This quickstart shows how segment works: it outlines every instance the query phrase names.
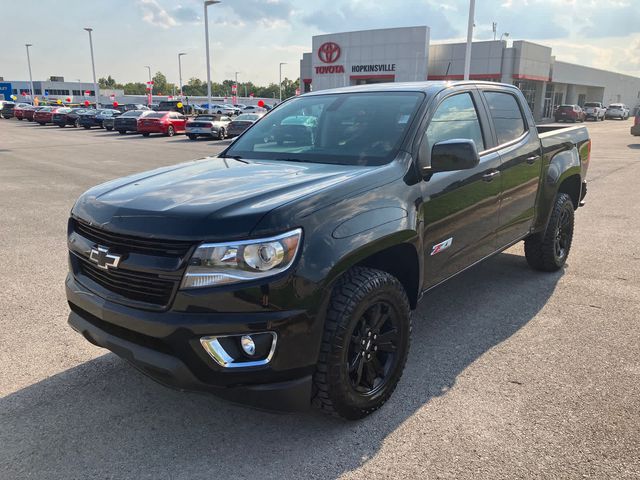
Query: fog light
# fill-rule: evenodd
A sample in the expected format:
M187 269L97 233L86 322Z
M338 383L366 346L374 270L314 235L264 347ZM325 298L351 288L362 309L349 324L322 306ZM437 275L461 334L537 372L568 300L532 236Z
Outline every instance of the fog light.
M255 344L251 336L247 335L243 335L240 340L241 346L243 350L247 355L252 356L255 354L256 348Z

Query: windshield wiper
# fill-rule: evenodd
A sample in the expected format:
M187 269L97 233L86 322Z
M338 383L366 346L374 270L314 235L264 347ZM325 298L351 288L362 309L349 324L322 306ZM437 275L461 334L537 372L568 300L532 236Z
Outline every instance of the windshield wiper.
M242 156L238 155L226 155L222 158L230 158L235 160L240 161L244 163L250 163L245 160L244 160Z

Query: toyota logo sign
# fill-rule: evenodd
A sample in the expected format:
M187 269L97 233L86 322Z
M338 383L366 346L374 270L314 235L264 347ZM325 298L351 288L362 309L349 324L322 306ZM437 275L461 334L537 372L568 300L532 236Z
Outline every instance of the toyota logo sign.
M318 52L318 58L324 63L334 63L339 59L341 51L339 45L333 42L326 42L319 47Z

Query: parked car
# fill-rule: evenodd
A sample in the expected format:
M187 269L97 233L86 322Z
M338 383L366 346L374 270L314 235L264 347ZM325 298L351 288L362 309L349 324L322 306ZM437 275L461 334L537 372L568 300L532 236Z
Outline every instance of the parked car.
M619 103L615 103L607 106L605 117L608 118L617 118L623 120L628 119L629 115L629 108L624 104Z
M101 113L100 115L102 119L102 125L105 130L110 131L114 129L115 118L119 117L123 113L118 110L109 110L110 114L105 109L105 113Z
M95 126L100 126L96 119L97 114L103 110L88 109L79 115L78 120L78 125L86 129L89 129Z
M122 113L123 113L134 110L150 110L148 106L141 104L136 104L132 103L130 104L121 104L116 107L113 108L117 110L118 110Z
M34 121L42 125L49 124L47 123L52 123L53 115L55 113L62 108L66 108L68 107L50 106L45 106L35 111L33 117Z
M23 118L29 121L34 121L34 116L35 112L45 107L41 106L30 106L32 107L28 109L26 107L23 111Z
M233 107L222 104L212 104L211 107L211 113L220 115L233 116L237 110ZM205 103L202 107L207 108Z
M62 128L68 125L70 125L75 128L79 127L80 123L79 116L89 110L86 108L60 108L52 115L52 123Z
M244 110L245 109L247 105L243 104L233 104L233 106L241 110Z
M636 109L636 113L634 117L634 124L631 128L630 133L635 136L640 136L640 108Z
M189 139L195 140L200 136L214 137L220 140L224 139L226 136L226 130L231 120L231 118L227 116L214 114L203 114L189 120L186 124L186 133Z
M146 137L153 133L160 133L167 136L173 136L178 133L184 133L187 118L182 114L178 112L153 112L141 117L137 121L137 131Z
M574 122L583 122L585 119L585 114L581 107L577 105L560 105L556 110L554 114L554 118L556 122L569 121Z
M112 119L122 114L120 111L115 109L102 109L97 111L97 112L93 118L93 124L101 128L104 128L104 121L107 119Z
M26 110L31 109L34 107L30 104L26 103L17 103L14 108L13 113L15 118L21 121L26 117L24 117Z
M14 117L14 109L16 105L14 102L5 101L1 109L0 110L0 117L1 117L5 119L10 119Z
M250 106L246 106L243 110L243 113L254 113L258 112L265 113L268 111L266 108L260 107L256 105L248 105Z
M179 112L183 114L188 114L196 112L196 106L191 104L187 104L186 101L176 100L164 100L166 101L161 101L155 111L164 111L162 112L170 111ZM183 106L178 107L179 102Z
M423 82L392 86L374 85L313 92L286 101L215 157L112 180L83 194L73 206L68 224L69 272L66 282L70 326L91 343L110 349L162 383L183 389L212 392L239 402L281 410L304 410L313 402L324 411L349 419L360 419L381 407L391 396L404 370L411 337L411 315L423 293L479 262L523 240L526 260L535 271L556 272L565 266L574 234L574 216L585 195L591 143L586 127L536 126L523 93L512 85L483 82ZM316 112L319 134L299 136L281 145L264 141L272 127L302 112Z
M131 110L126 112L119 116L115 117L114 122L113 129L117 131L121 134L125 134L130 131L137 132L137 123L138 119L142 118L155 112L151 110Z
M244 113L240 115L235 118L228 124L227 129L227 137L234 137L239 135L261 118L266 114L263 112L259 112L257 113Z
M595 121L599 121L600 120L604 121L606 113L606 110L603 105L599 102L588 102L584 104L585 120L592 119Z
M224 104L224 107L226 107L232 110L233 111L233 115L239 115L241 112L242 114L242 109L233 105L229 104Z

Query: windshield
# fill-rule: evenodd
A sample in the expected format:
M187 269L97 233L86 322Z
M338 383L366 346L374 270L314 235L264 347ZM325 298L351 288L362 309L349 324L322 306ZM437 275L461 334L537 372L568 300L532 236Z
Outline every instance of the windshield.
M388 163L396 155L407 130L424 95L418 92L369 92L348 94L330 94L298 97L284 104L263 118L235 142L228 151L226 155L260 159L284 160L371 166Z
M144 111L131 110L120 116L123 117L136 117L140 116L143 112Z
M159 112L157 113L153 113L146 115L146 118L151 118L149 119L158 118L162 118L166 116L168 114L165 112Z

